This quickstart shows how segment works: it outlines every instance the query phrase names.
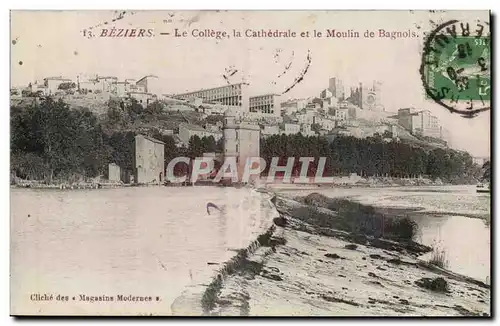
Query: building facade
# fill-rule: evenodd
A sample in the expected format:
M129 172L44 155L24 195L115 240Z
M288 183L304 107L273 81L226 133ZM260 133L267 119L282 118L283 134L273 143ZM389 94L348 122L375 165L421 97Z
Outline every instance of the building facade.
M322 107L325 112L328 112L329 109L338 107L339 103L338 99L334 97L329 97L331 98L326 98L322 100Z
M97 79L90 79L84 80L80 79L78 82L78 87L79 91L84 92L89 92L93 93L96 91L102 90L101 89L101 85Z
M128 92L146 93L145 91L145 87L144 85L130 84L128 86Z
M343 107L335 110L335 114L334 117L337 126L346 124L349 119L349 108L347 107Z
M309 124L301 124L300 127L300 131L303 136L314 136L317 134L311 129L311 125Z
M156 95L160 95L161 93L161 86L159 77L154 75L147 75L137 81L136 84L138 86L142 86L144 90L143 91L147 93L151 93Z
M218 103L227 106L238 107L243 112L249 112L249 107L248 84L244 83L237 84L234 84L213 88L201 90L185 93L173 95L172 97L177 99L188 100L194 97L203 99L203 102Z
M449 130L441 126L440 128L441 132L441 139L446 142L446 143L448 147L452 147L453 146L450 132L449 131Z
M417 110L413 108L404 108L398 110L398 123L402 126L412 134L418 136L429 137L446 140L442 137L446 135L444 134L437 117L433 116L429 110Z
M327 130L330 131L335 128L336 124L335 120L331 119L324 118L320 117L316 117L315 122L316 123L320 125L321 129Z
M345 96L344 95L344 87L343 82L338 78L334 77L329 79L329 86L328 90L331 92L332 96L338 99L339 100L343 100Z
M364 85L360 82L359 87L351 88L350 95L348 99L349 102L365 110L378 111L383 111L384 109L381 103L381 83L377 81L373 81L373 83L371 87Z
M300 124L296 124L286 123L284 125L284 132L286 135L290 135L299 133L301 130Z
M163 182L165 178L164 173L165 173L164 152L164 143L158 140L142 135L136 135L135 138L134 175L134 181L141 184L157 182Z
M280 133L279 126L277 125L264 125L262 130L261 131L262 136L266 136L264 137L275 135L279 135Z
M333 93L328 89L324 89L324 90L320 92L320 99L327 99L333 97Z
M315 123L316 113L313 111L308 111L308 112L301 114L297 114L296 117L298 122L302 124L303 123L311 124Z
M121 171L120 167L116 164L114 163L110 163L108 166L108 180L112 182L120 182L121 180Z
M412 122L413 122L412 117L413 114L416 110L412 108L403 108L398 110L398 124L402 126L404 128L411 133L413 131Z
M377 81L373 81L372 87L362 87L362 108L373 111L382 111L383 109L381 105L381 83Z
M255 113L259 114L263 116L268 115L277 116L281 116L281 96L278 94L266 94L264 95L255 96L249 98L249 109L250 113Z
M236 117L226 114L224 118L224 124L223 128L224 138L224 156L226 160L229 157L235 157L237 166L238 180L242 180L247 159L260 157L260 133L261 131L259 126L245 123L236 123ZM258 179L260 176L255 175L250 178Z
M290 115L296 112L301 111L305 108L308 102L306 99L293 99L295 100L290 100L281 103L281 107L285 114Z
M134 99L140 104L144 107L145 107L151 103L156 99L154 95L150 93L132 91L127 93L129 97Z
M72 82L72 80L70 79L65 78L61 77L46 77L48 78L44 78L44 85L46 88L47 95L50 95L54 94L59 91L59 86L64 83Z
M116 83L118 82L118 78L113 76L98 76L97 79L99 85L99 89L101 92L110 93L116 93Z
M481 167L487 162L490 161L490 157L473 157L473 162Z
M188 146L190 138L196 135L200 138L213 136L216 141L220 140L223 134L221 132L217 132L209 130L197 125L183 123L179 125L179 137L183 144Z
M124 97L126 96L128 91L127 86L127 82L116 82L115 87L115 95L119 97Z

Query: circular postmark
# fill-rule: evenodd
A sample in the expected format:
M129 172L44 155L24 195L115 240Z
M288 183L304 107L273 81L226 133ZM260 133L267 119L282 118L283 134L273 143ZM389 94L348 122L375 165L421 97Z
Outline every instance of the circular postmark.
M491 51L489 22L477 21L465 21L451 20L440 25L429 34L425 40L422 57L420 72L426 96L452 112L457 113L465 117L472 118L480 112L490 110L491 88Z

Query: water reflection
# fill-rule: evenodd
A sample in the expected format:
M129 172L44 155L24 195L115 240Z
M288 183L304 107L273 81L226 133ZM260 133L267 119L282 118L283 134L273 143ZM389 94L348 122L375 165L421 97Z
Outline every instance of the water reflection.
M149 188L131 188L85 191L48 191L13 189L11 193L11 287L13 307L25 307L31 311L38 311L38 304L29 300L29 293L65 293L69 295L112 295L123 294L161 296L162 300L143 307L145 313L155 313L168 314L171 302L191 283L205 283L217 266L206 264L224 262L235 254L227 249L246 247L261 231L265 221L272 221L273 210L260 204L267 200L257 193L253 194L248 189L227 189L200 187L172 188L164 187ZM71 312L76 313L89 309L94 313L128 314L143 309L134 304L112 305L100 304L89 307L77 302L72 307L57 305L44 305L42 312L58 314ZM209 215L205 212L207 201L226 206L226 210Z
M437 246L446 251L449 262L448 268L453 271L485 281L486 277L490 275L491 201L489 194L477 194L474 186L444 186L442 187L412 187L358 188L344 189L340 188L320 189L314 191L329 197L342 197L357 201L363 204L384 208L397 209L400 214L406 214L414 219L420 225L416 240L426 245ZM296 191L287 192L296 196L305 195L313 191ZM430 255L422 256L422 259L428 259Z
M490 276L490 250L491 246L489 233L491 232L481 219L473 219L462 216L427 216L414 217L420 227L416 239L418 241L444 251L449 264L448 268L459 273L473 277L483 281ZM427 254L421 258L426 259L430 258L432 254Z

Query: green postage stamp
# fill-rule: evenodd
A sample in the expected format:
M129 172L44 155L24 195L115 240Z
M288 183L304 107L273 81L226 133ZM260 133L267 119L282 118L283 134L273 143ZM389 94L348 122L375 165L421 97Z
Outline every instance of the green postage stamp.
M490 24L478 22L472 23L455 21L451 21L441 25L437 29L430 33L425 43L421 71L427 97L434 100L452 111L468 117L475 116L478 112L490 109L491 87L490 61L491 53L490 35L487 28Z
M489 39L485 37L478 38L472 37L461 37L456 39L456 42L448 43L443 49L442 54L434 54L437 59L445 64L436 67L428 66L428 72L429 86L437 89L448 88L450 91L443 94L444 98L452 100L490 100L490 86L491 78L486 64L489 60L490 56Z

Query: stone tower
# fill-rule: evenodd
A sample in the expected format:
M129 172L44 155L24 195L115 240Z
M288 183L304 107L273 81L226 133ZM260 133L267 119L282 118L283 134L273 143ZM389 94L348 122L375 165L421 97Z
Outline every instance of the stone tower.
M224 115L223 135L224 153L224 160L231 158L235 158L238 171L238 179L242 180L243 175L248 158L253 157L260 157L260 127L257 125L237 122L235 115L228 110Z

